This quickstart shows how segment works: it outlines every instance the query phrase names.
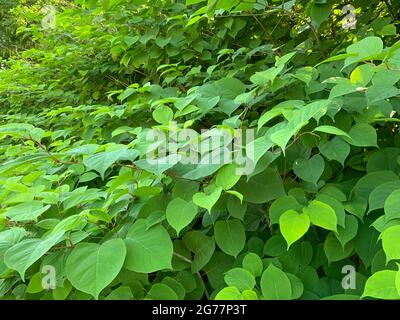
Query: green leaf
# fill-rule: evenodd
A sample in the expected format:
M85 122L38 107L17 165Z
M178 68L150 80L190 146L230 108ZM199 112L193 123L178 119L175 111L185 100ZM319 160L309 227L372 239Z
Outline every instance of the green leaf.
M395 225L385 229L381 235L383 249L385 253L387 258L386 261L388 263L392 260L396 260L400 259L400 245L399 247L400 239L400 225Z
M225 288L224 288L215 296L215 300L243 300L243 298L239 290L235 287L227 287Z
M350 138L344 137L345 140L350 144L359 147L367 147L371 146L373 147L377 147L377 134L375 129L371 125L363 123L359 123L359 124L354 125L351 129L349 133Z
M111 239L100 245L96 243L79 243L72 251L67 260L65 265L67 278L74 287L93 296L96 300L104 288L110 284L120 271L124 263L126 255L126 248L123 239Z
M313 25L318 28L322 23L328 19L332 11L331 8L332 7L328 4L318 4L313 2L311 5L310 12L310 16L312 20Z
M138 156L138 152L135 150L128 150L126 146L125 146L113 151L106 151L97 153L89 156L83 160L84 165L89 169L96 171L101 175L102 179L104 179L104 175L107 169L111 167L116 161L123 160L134 160Z
M222 191L222 187L216 187L211 193L207 194L203 192L200 192L193 195L193 202L198 206L207 209L210 214L212 208L216 203L219 199Z
M135 161L135 165L140 168L156 175L160 177L164 172L173 167L180 161L181 157L180 155L175 154L171 154L165 157L154 159L143 159Z
M184 235L183 240L186 247L195 254L191 267L192 272L195 273L202 269L210 260L215 250L215 241L213 237L209 237L205 235L199 231L190 231Z
M340 137L334 137L332 140L328 141L321 141L318 147L322 155L326 157L329 160L335 160L342 164L343 167L346 159L350 153L350 145L346 142Z
M369 104L373 104L375 102L387 99L396 96L400 93L400 90L393 86L381 85L373 85L367 89L367 91L366 96Z
M153 284L147 295L145 299L148 300L179 300L178 296L177 295L174 290L167 285L162 283L156 283L154 284Z
M395 283L398 294L400 295L400 273L398 270L396 275L395 282ZM399 268L399 264L397 264L398 266Z
M179 198L183 199L187 201L191 201L193 196L199 189L199 183L194 181L178 180L175 184L172 190L172 196L175 198Z
M372 59L372 57L381 53L383 49L383 40L378 37L374 36L370 36L363 39L347 47L346 52L349 54L353 54L354 56L347 57L345 61L345 67L356 62L363 61L367 59L367 58Z
M342 246L342 245L338 239L331 233L330 233L325 240L324 247L324 251L327 258L329 264L336 261L340 261L343 260L349 256L353 251L353 245L350 243L346 244L348 245Z
M233 217L238 219L243 220L245 214L247 209L247 203L244 203L239 199L235 196L230 196L227 201L227 207L229 214Z
M290 273L286 273L286 274L289 279L291 284L292 292L291 300L299 299L303 294L304 292L304 285L301 279L294 275Z
M261 276L263 269L263 264L261 258L256 254L252 252L249 252L244 258L242 264L243 268L250 272L255 276L253 277L257 277Z
M337 217L335 212L333 208L326 204L322 202L317 200L312 200L306 208L303 209L304 213L306 213L310 218L311 223L322 228L333 231L337 232Z
M366 200L368 200L371 193L375 188L387 182L394 181L399 181L398 176L394 172L386 170L376 171L363 176L359 179L354 187L353 191L356 196L363 198Z
M354 247L357 254L363 262L366 268L372 265L372 261L376 253L379 251L380 247L378 244L379 233L377 232L367 224L359 224L358 233L354 241Z
M398 189L400 189L400 180L396 180L398 181L390 181L377 186L370 194L369 197L369 212L374 211L374 210L384 208L385 202L391 193Z
M294 162L293 169L294 173L300 178L305 181L310 182L316 184L321 176L324 170L325 166L325 162L323 158L319 155L315 155L308 160L304 159L298 159Z
M398 271L387 270L381 271L375 273L367 280L362 297L370 297L379 299L392 300L396 300L400 299L400 295L396 288L396 276Z
M256 284L255 278L253 274L246 270L241 268L233 268L225 273L224 278L225 283L229 286L235 287L239 289L240 291L249 290L253 289Z
M365 64L358 66L351 72L350 76L350 80L352 84L357 84L362 86L366 86L371 80L375 72L375 67L370 65L371 64Z
M259 86L262 86L267 85L274 81L274 80L277 76L283 69L284 68L284 64L279 64L279 65L266 70L265 71L257 72L252 76L250 77L250 81L255 84Z
M246 239L245 230L243 225L241 221L236 219L231 219L224 221L217 221L214 226L215 240L218 246L221 250L227 254L236 257L243 250L245 243Z
M384 203L385 219L386 223L393 219L400 218L400 189L396 189L398 190L393 191L387 198Z
M125 267L129 270L137 272L148 273L164 269L170 269L172 268L171 264L173 251L173 246L168 232L160 225L155 225L148 229L147 228L146 220L142 219L138 219L132 226L127 233L125 242L127 249L127 253L125 263Z
M153 111L152 115L155 121L159 123L160 124L168 125L173 119L174 114L172 110L169 107L165 106L160 106Z
M283 271L276 267L271 263L268 268L264 271L261 277L260 284L262 294L265 300L290 300L292 296L292 292L291 283L287 275Z
M20 242L16 244L10 248L5 252L4 259L5 264L11 269L16 271L20 274L22 279L24 279L25 272L29 267L44 255L47 251L61 240L63 233L50 234L50 235L44 239L27 239Z
M168 205L166 211L166 217L168 222L176 231L179 236L180 231L191 223L197 214L199 208L191 201L188 202L180 198L174 198Z
M216 185L223 188L224 190L228 190L232 188L239 180L241 176L237 174L237 166L234 164L227 164L218 171L216 178Z
M351 215L346 215L345 218L345 227L339 226L337 232L338 233L334 233L341 244L343 248L350 241L356 237L358 229L358 219Z
M271 205L269 209L269 216L270 224L278 224L281 215L288 210L301 211L303 207L299 204L297 200L292 196L284 196L275 200Z
M347 133L342 130L338 128L337 127L324 125L325 126L320 126L314 129L313 131L322 132L331 134L341 136L346 136L350 138L350 137Z
M285 191L283 185L282 180L279 174L272 169L268 168L265 171L253 177L247 182L244 178L240 179L236 186L236 190L244 196L244 200L248 202L257 204L264 203L285 195Z
M42 274L40 271L32 276L30 280L27 288L26 291L31 294L38 293L44 290L42 283Z
M133 300L133 295L131 290L130 287L126 286L121 286L111 292L105 299L106 300Z
M7 208L4 214L12 220L10 221L29 221L31 220L36 222L38 217L50 208L50 205L44 206L41 201L34 200L19 204L15 206Z
M335 212L337 218L337 222L338 226L346 227L345 226L345 218L346 214L342 202L341 202L337 200L333 197L329 195L319 193L314 199L322 202L330 206Z
M258 298L257 293L252 290L245 290L242 292L242 296L244 300L258 300Z
M293 210L288 210L281 215L279 221L280 230L287 243L288 251L292 244L298 240L308 231L310 224L310 219L308 215L303 213L304 214L300 214Z

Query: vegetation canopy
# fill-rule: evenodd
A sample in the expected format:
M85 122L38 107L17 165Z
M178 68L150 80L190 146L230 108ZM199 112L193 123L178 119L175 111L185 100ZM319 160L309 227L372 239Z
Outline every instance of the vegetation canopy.
M290 0L4 0L0 5L0 299L127 299L218 299L222 300L361 299L400 299L400 137L398 128L400 105L400 43L399 39L400 1ZM223 151L232 160L250 160L250 170L243 170L241 162L220 160L221 134L235 147ZM183 162L187 154L203 157L205 153L215 161ZM148 136L163 136L168 144ZM195 144L208 145L207 153Z

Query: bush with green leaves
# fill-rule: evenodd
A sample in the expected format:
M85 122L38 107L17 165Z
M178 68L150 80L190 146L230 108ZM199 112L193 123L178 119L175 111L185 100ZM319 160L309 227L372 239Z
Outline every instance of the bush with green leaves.
M400 10L396 1L353 1L356 23L353 29L343 29L345 2L337 0L292 1L236 0L79 0L57 8L56 29L42 28L38 14L17 32L32 41L32 47L5 59L0 79L0 299L236 299L240 300L309 299L400 299L400 138L398 128L400 105L400 44L397 32ZM238 174L236 163L184 164L174 160L162 165L149 162L146 155L155 145L146 138L153 129L169 135L188 129L195 133L195 141L205 141L221 129L230 132L236 129L255 131L255 140L243 145L243 152L254 150L254 171L246 175ZM184 153L187 141L179 140L173 157Z

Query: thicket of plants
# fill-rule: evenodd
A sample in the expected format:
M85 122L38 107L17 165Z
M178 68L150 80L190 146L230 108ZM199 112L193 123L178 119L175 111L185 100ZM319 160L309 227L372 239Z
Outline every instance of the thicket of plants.
M400 299L400 161L399 116L400 44L397 29L400 16L400 5L397 1L279 0L98 0L54 1L15 0L0 3L2 53L0 85L0 298L10 299ZM176 155L185 152L188 140L178 141L176 154L170 153L168 164L158 165L147 162L146 153L157 146L145 138L154 128L170 135L188 128L197 132L196 140L203 141L220 131L255 130L256 139L243 147L243 153L254 148L255 170L249 175L239 176L236 164L181 164ZM342 28L346 18L341 9L347 4L354 6L357 22L353 29ZM55 28L46 27L43 5L51 3L57 11ZM56 289L45 290L42 283L49 266L55 269ZM355 267L355 286L343 286L343 278Z

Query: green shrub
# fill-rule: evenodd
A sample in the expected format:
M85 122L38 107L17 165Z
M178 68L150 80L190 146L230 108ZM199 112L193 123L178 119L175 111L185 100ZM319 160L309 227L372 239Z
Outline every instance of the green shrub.
M38 13L18 31L32 41L32 47L6 59L0 74L0 298L5 299L400 299L400 276L397 263L400 259L400 145L398 129L400 62L400 44L397 32L400 5L387 1L354 1L357 23L354 29L343 29L343 1L282 1L170 0L77 0L74 4L54 1L57 12L55 30L42 27ZM195 142L206 142L222 132L233 140L232 133L254 133L254 140L242 139L229 155L253 160L253 171L241 171L237 162L183 164L180 158L188 154L188 131ZM148 139L152 132L177 140L175 152L170 144L164 157L162 145ZM147 154L154 149L164 162L150 162Z

